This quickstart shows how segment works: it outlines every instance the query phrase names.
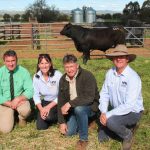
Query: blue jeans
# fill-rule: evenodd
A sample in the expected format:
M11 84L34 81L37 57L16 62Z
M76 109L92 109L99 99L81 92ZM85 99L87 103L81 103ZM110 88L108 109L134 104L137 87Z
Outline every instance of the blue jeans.
M89 117L91 117L95 115L96 114L92 111L90 106L78 106L74 108L73 108L69 115L67 119L67 124L68 130L67 135L69 136L74 135L78 133L79 133L79 136L80 140L88 140L88 121Z
M131 128L140 120L141 116L142 113L136 113L132 112L126 115L117 116L113 116L109 118L108 118L106 127L105 127L102 125L100 125L99 140L100 141L104 140L102 139L108 139L106 138L111 137L111 135L115 134L120 137L120 138L124 140L124 139L128 139L132 134L130 128Z

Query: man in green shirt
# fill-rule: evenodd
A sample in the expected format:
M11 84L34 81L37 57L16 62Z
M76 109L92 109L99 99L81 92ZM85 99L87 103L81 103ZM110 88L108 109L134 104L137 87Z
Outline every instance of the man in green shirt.
M13 128L14 124L15 112L17 112L19 120L19 126L25 126L26 124L26 119L30 114L31 110L29 101L27 100L32 98L33 94L32 80L30 75L28 71L26 69L19 65L17 65L17 56L16 52L12 50L9 50L5 52L3 56L4 64L5 65L0 68L0 132L5 133L9 133Z

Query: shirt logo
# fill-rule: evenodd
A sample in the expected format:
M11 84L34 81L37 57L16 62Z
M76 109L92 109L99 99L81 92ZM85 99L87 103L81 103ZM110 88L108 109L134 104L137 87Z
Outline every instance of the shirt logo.
M122 82L121 86L126 87L127 86L127 82L123 81Z
M56 81L52 81L50 82L51 86L55 86L56 85Z

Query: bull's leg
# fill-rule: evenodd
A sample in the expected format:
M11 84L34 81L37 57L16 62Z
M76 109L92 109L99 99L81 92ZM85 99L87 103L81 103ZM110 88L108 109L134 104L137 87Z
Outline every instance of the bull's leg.
M88 60L89 58L90 60L90 51L85 51L87 52L83 52L83 64L85 64L85 66Z
M90 50L88 50L87 53L87 60L90 60Z
M87 60L86 55L83 54L83 64L85 64L86 66Z

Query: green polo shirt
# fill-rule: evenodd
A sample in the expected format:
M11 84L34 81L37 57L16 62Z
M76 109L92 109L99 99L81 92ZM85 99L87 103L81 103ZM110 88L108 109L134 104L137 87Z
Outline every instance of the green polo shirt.
M13 76L14 82L14 96L16 97L22 95L23 95L28 99L32 98L33 94L33 90L32 81L31 77L28 71L23 67L18 65L15 69L14 72ZM7 66L2 66L0 69L0 104L2 104L6 102L7 101L11 100L10 89L10 84L9 79L10 75L9 70L5 67Z

